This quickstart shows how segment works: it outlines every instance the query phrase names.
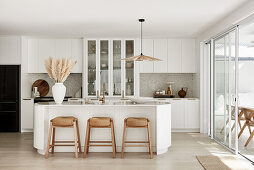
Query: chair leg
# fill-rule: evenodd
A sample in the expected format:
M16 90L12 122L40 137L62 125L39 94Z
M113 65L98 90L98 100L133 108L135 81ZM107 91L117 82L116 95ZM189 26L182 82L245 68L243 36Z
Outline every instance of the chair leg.
M55 140L55 132L56 128L54 126L53 129L52 142L51 153L54 154L54 150Z
M115 143L115 139L114 135L115 137L113 126L113 122L111 122L111 130L112 142L113 156L114 159L116 156L116 151L115 148L116 150Z
M78 143L77 130L77 126L75 121L74 124L74 137L75 151L75 157L78 158Z
M238 135L238 137L239 139L244 130L246 126L246 123L245 123L240 131Z
M123 136L122 140L122 144L121 157L122 159L124 156L124 150L125 142L125 138L126 124L126 119L124 122Z
M80 154L82 153L81 147L80 136L79 127L78 120L76 121L77 129L78 142L78 146Z
M88 142L89 138L88 140L90 133L89 135L90 124L89 126L89 121L88 119L87 124L86 135L84 149L84 158L86 158L86 155L88 151L88 147L89 141Z
M153 156L152 147L151 134L150 127L150 123L149 121L147 127L148 133L149 147L150 157L152 160Z
M220 132L221 134L225 128L225 127L224 125ZM227 119L226 123L226 127L229 121L229 119Z
M231 128L231 133L235 127L235 122L234 122L232 127Z
M52 127L52 125L53 127L52 122L50 122L50 126L49 130L48 141L46 153L45 157L47 160L49 153L50 145L51 139Z
M243 146L247 147L247 146L253 137L254 135L254 130L250 135L250 136L247 141L245 145Z
M250 135L252 133L251 128L249 125L248 127Z

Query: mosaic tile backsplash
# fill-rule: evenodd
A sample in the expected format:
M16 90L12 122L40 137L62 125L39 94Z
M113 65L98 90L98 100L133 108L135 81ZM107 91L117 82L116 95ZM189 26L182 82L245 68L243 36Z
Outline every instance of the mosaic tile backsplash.
M194 74L190 73L162 73L164 74L158 73L143 73L141 74L140 75L140 96L143 97L152 97L154 92L158 90L167 90L168 87L167 82L176 82L172 85L173 93L177 96L175 97L179 97L178 95L178 91L181 90L182 87L187 87L188 89L186 97L189 98L193 97L194 76Z

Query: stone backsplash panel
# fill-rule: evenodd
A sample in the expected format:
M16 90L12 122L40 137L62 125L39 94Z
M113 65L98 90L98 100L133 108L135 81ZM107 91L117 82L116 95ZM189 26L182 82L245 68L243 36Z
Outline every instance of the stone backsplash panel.
M78 73L71 73L67 79L64 83L64 84L66 87L66 95L64 96L70 96L75 97L76 92L77 93L81 89L82 85L82 74ZM51 91L53 84L54 86L54 81L47 75L49 74L43 73L30 73L28 77L28 86L29 84L31 88L32 86L32 85L35 81L39 79L43 79L43 80L47 81L50 87L50 91L49 92L46 96L52 96L52 91ZM32 90L31 92L31 97L32 95ZM76 96L76 97L80 97L81 96Z
M193 97L194 76L194 74L190 73L189 73L144 73L140 74L140 96L143 97L152 97L155 91L160 90L167 90L168 87L167 82L175 82L172 86L173 90L173 94L175 94L177 98L178 96L178 91L183 87L187 87L188 89L188 91L186 97Z

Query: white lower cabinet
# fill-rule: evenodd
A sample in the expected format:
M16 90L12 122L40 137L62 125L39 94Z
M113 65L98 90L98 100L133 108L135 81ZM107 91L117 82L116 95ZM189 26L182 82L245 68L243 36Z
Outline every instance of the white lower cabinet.
M184 106L185 122L185 128L192 129L198 129L200 128L199 121L200 120L199 117L199 103L198 99L187 99L186 101L185 99Z
M192 99L170 99L171 105L171 113L172 117L171 121L172 125L172 131L187 132L199 132L200 130L199 119L199 99L194 99L190 98Z
M28 99L22 99L21 106L21 131L23 132L28 131L32 131L33 129L33 114L34 100L30 98L26 98Z

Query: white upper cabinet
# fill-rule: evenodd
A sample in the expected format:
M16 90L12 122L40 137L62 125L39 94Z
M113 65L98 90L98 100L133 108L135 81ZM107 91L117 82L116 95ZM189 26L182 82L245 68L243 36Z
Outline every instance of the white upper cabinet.
M183 39L182 42L182 73L195 73L196 71L196 62L195 57L196 59L195 50L196 50L195 47L195 39Z
M20 37L16 36L0 36L0 64L21 64L20 45Z
M28 66L27 67L28 73L46 73L46 70L44 64L46 59L51 56L54 57L63 58L68 57L72 59L73 61L77 61L77 64L72 71L72 73L82 73L82 69L83 47L83 42L81 38L71 39L63 39L43 38L26 38L28 39L24 39L22 43L27 43L26 48L25 50L24 48L25 53L21 55L27 55L22 58L29 60L26 62Z
M163 61L154 62L148 61L144 61L140 62L140 73L194 73L196 72L196 68L195 39L144 39L143 42L143 54L146 55L153 57L162 59Z
M181 73L182 69L182 60L181 41L182 43L181 39L168 39L168 61L168 70L166 70L170 73Z
M41 73L46 73L45 65L44 64L46 59L50 57L50 56L54 57L55 55L55 43L54 39L40 39L38 43L38 59L36 64L38 65L38 72ZM29 60L29 65L34 64L32 62L31 64ZM29 57L30 58L33 56Z
M142 53L145 55L152 57L154 56L154 43L153 39L143 39L142 44L143 48L142 46ZM141 61L140 64L140 73L153 73L154 71L154 62L148 61Z
M55 42L55 56L58 57L62 58L63 57L71 57L72 42L71 39L56 39Z
M154 57L157 58L161 59L163 61L158 61L154 62L154 73L167 73L168 69L167 71L168 60L167 51L168 53L167 46L167 39L155 39L154 42Z
M32 72L36 73L40 70L38 70L38 64L40 64L36 61L38 61L38 40L36 39L28 39L27 42L27 58L28 62L26 63L28 63L27 68L28 66L28 72L30 73L34 73Z
M71 42L71 58L75 61L77 61L77 63L75 67L73 68L72 72L75 73L82 73L82 69L83 57L83 40L81 39L72 39Z

